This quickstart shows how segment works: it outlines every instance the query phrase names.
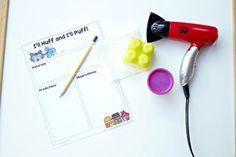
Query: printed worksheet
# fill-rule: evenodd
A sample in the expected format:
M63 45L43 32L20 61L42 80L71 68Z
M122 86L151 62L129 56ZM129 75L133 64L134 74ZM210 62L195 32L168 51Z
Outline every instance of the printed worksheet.
M98 22L93 22L34 42L23 45L22 47L25 58L38 99L48 132L53 146L58 146L76 140L82 139L129 122L133 119L126 102L119 81L111 82L106 81L102 76L102 67L99 63L96 57L96 46L95 44L90 53L70 86L64 96L60 97L59 96L68 80L79 63L83 55L95 36L98 36L98 43L104 38Z

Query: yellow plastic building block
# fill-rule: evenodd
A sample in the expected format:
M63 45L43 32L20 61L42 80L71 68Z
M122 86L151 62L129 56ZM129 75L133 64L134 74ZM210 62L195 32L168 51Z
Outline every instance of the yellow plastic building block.
M124 57L124 62L128 64L132 65L143 70L147 70L149 68L152 58L154 51L155 48L153 44L144 42L139 39L135 38L132 38L129 45L128 49Z

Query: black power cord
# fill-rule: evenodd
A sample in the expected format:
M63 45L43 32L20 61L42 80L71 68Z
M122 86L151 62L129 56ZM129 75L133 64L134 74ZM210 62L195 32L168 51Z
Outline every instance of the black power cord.
M189 128L189 99L190 97L189 86L188 84L184 86L183 85L183 89L186 100L185 111L185 118L186 132L187 140L190 151L192 155L192 157L195 157L192 149L190 137Z

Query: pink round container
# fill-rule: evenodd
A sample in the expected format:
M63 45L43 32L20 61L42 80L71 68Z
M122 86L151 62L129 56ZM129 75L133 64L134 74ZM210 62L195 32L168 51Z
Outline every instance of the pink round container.
M154 70L149 74L147 81L149 89L154 93L158 95L163 95L167 93L172 89L174 82L174 80L172 74L167 70L163 68L158 68Z

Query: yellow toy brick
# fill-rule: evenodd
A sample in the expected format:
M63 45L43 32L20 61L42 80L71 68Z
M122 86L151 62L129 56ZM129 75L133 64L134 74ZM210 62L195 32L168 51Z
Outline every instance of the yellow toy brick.
M132 65L143 70L147 70L149 68L152 58L154 51L155 48L153 44L144 42L139 39L135 38L132 38L129 45L128 49L124 57L124 62L128 64Z

